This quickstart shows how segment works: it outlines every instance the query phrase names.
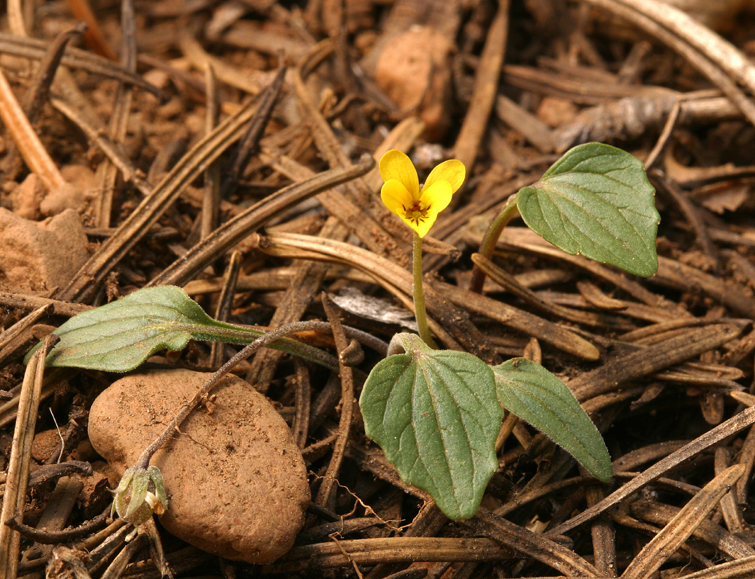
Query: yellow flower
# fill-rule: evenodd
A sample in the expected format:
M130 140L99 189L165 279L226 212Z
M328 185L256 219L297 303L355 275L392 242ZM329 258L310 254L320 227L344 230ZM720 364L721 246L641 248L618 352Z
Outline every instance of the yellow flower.
M443 162L433 169L420 190L417 172L410 158L400 151L394 149L387 152L382 156L379 165L380 174L385 182L381 191L381 198L386 207L396 214L421 237L425 236L436 220L438 213L448 206L454 193L459 189L465 179L466 169L462 162L454 159Z

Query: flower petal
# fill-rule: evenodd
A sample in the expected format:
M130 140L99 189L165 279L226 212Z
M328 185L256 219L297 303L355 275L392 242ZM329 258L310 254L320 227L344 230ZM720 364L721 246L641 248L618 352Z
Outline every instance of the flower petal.
M381 190L381 197L384 204L388 209L403 218L405 213L405 207L410 207L413 202L412 196L402 182L395 179L391 179L385 182Z
M412 162L408 156L399 150L393 149L386 152L382 157L379 163L379 169L382 179L386 182L392 180L396 180L403 184L407 191L411 194L413 199L418 200L420 191L417 172Z
M455 158L444 162L436 166L431 172L424 185L423 190L428 188L436 182L446 181L450 184L453 194L460 188L464 181L466 174L466 169L463 163ZM381 162L381 174L382 172L382 160Z
M432 226L435 220L435 218L418 221L414 221L406 219L403 215L399 215L403 222L411 228L416 231L420 238L424 237Z
M422 207L427 209L427 217L415 227L411 224L420 237L424 237L435 222L440 211L446 208L450 202L453 195L452 186L446 181L438 181L423 191L421 201Z
M435 217L431 219L429 218L416 224L413 222L404 221L411 227L416 231L420 238L423 238L428 232L434 223Z
M425 188L424 186L420 200L422 207L427 207L431 213L435 216L449 205L453 196L453 192L452 185L446 181L438 181Z

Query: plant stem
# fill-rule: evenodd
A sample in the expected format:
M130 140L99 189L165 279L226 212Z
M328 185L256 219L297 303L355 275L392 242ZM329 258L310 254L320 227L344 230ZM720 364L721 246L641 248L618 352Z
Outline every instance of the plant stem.
M499 213L491 223L481 243L478 253L490 260L491 259L497 243L505 227L518 212L516 201L518 196L515 194L509 197L504 204ZM476 293L482 293L485 278L485 274L476 264L473 269L470 285L470 291Z
M219 322L212 326L205 326L187 325L184 329L192 334L192 338L196 340L220 342L238 344L248 344L266 334L268 331L245 326ZM338 363L336 358L310 345L290 339L280 339L268 347L312 361L330 369L338 371ZM383 356L387 352L388 344L366 332L344 325L344 332L348 338L357 340L360 344L370 347ZM310 331L321 332L330 332L330 323L322 321L311 321Z
M414 231L413 250L413 287L415 316L419 331L419 335L426 344L435 349L439 348L433 339L427 321L427 315L426 311L423 287L422 260L422 238Z
M152 457L174 434L183 422L199 403L231 370L235 365L249 357L265 346L288 335L305 331L312 331L316 328L321 328L323 322L316 321L314 322L297 322L285 325L261 336L246 346L229 360L199 389L191 400L181 407L173 419L164 430L143 452L137 461L135 466L137 470L143 470L147 468Z

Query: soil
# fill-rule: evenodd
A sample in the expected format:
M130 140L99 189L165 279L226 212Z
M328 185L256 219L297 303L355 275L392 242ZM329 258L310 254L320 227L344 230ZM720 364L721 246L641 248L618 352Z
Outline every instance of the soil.
M39 4L10 2L0 41L0 116L0 325L0 467L6 472L0 541L0 565L9 579L22 575L156 577L169 571L177 577L491 577L698 577L752 577L755 544L749 483L755 459L753 392L755 295L755 142L753 14L745 2L605 0L263 0L118 2L72 0ZM475 518L449 522L425 492L403 482L377 445L366 437L357 401L365 378L394 334L412 327L411 230L380 203L381 176L368 162L393 147L410 153L423 181L436 164L454 157L466 164L467 180L424 240L427 305L436 338L444 348L466 350L494 365L520 355L540 363L566 383L602 433L613 460L614 481L602 485L538 430L507 413L498 442L499 464ZM267 348L233 366L234 384L266 409L275 436L239 403L224 409L220 389L192 414L163 454L168 494L184 509L157 517L127 543L130 527L110 518L109 491L172 411L119 404L99 417L92 403L119 379L139 381L144 371L209 375L242 348L194 340L180 352L160 350L128 376L88 369L48 368L36 378L25 357L42 338L77 314L156 284L181 286L210 316L268 330L298 321L327 320L334 331L310 328L295 337L341 361L340 372ZM569 148L591 140L621 147L645 163L659 212L658 273L643 279L556 249L513 219L497 245L480 294L471 290L473 264L488 227L509 197L537 180ZM233 498L192 481L267 468L296 508L288 524L272 490L242 491L252 480L235 481ZM222 548L196 536L208 531L200 503L216 492L225 510L212 523L233 529ZM140 434L127 459L108 453L93 432L108 418L110 443L129 433ZM156 381L146 400L176 405L202 381L185 379L179 396ZM236 423L258 430L267 467L253 466L239 450L252 441ZM236 527L275 547L263 556L234 535ZM216 425L207 440L192 434L191 425L206 420ZM199 444L223 454L223 469L197 450ZM174 525L177 514L193 521L193 531ZM168 454L181 480L168 480ZM87 21L88 33L70 33L80 19ZM365 334L342 334L340 322Z

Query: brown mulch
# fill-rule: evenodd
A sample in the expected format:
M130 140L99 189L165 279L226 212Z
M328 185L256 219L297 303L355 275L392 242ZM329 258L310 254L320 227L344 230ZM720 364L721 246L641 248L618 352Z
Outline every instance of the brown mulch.
M342 455L336 452L342 406L337 378L268 349L233 370L272 400L294 430L309 471L314 504L295 546L284 558L263 568L211 557L157 528L175 576L388 577L680 577L755 577L755 540L749 482L755 458L753 387L755 296L755 138L753 14L739 1L698 2L693 21L657 0L308 0L141 1L132 3L72 0L42 4L10 2L0 44L1 69L22 108L13 108L0 81L3 130L0 136L0 388L9 392L0 409L0 468L18 451L29 457L31 477L23 505L23 533L0 533L0 565L9 579L22 575L101 575L118 551L128 577L156 577L162 564L142 539L125 545L109 515L109 470L88 442L86 427L91 402L115 377L77 369L49 372L31 416L18 412L25 353L69 316L150 285L180 285L208 312L232 322L269 327L327 316L319 294L327 292L343 322L387 341L408 322L411 233L379 201L381 179L365 162L394 147L410 152L421 173L449 157L466 163L469 178L425 241L429 309L444 347L470 351L491 363L522 355L539 362L566 381L604 435L614 463L614 483L601 485L544 436L509 415L500 436L500 462L476 518L449 522L422 492L401 482L376 445L365 438L356 404ZM473 257L490 222L508 197L535 180L569 147L590 140L622 146L646 163L662 218L658 235L659 272L647 280L555 250L515 221L504 232L493 265L509 274L487 278L482 295L469 291ZM193 342L182 354L159 353L147 365L213 370L238 349ZM34 445L13 444L14 424L30 419ZM380 356L368 349L356 375L356 389ZM317 179L330 169L347 180L320 193ZM331 493L317 492L335 456L339 464ZM12 536L21 542L17 569L7 562ZM257 203L259 208L219 235L218 228ZM28 118L42 141L38 147L27 137L21 118ZM336 352L331 336L317 335L317 346ZM224 288L234 297L229 307L217 308ZM296 195L270 196L294 183ZM83 19L89 31L70 32ZM238 277L227 273L233 254Z

